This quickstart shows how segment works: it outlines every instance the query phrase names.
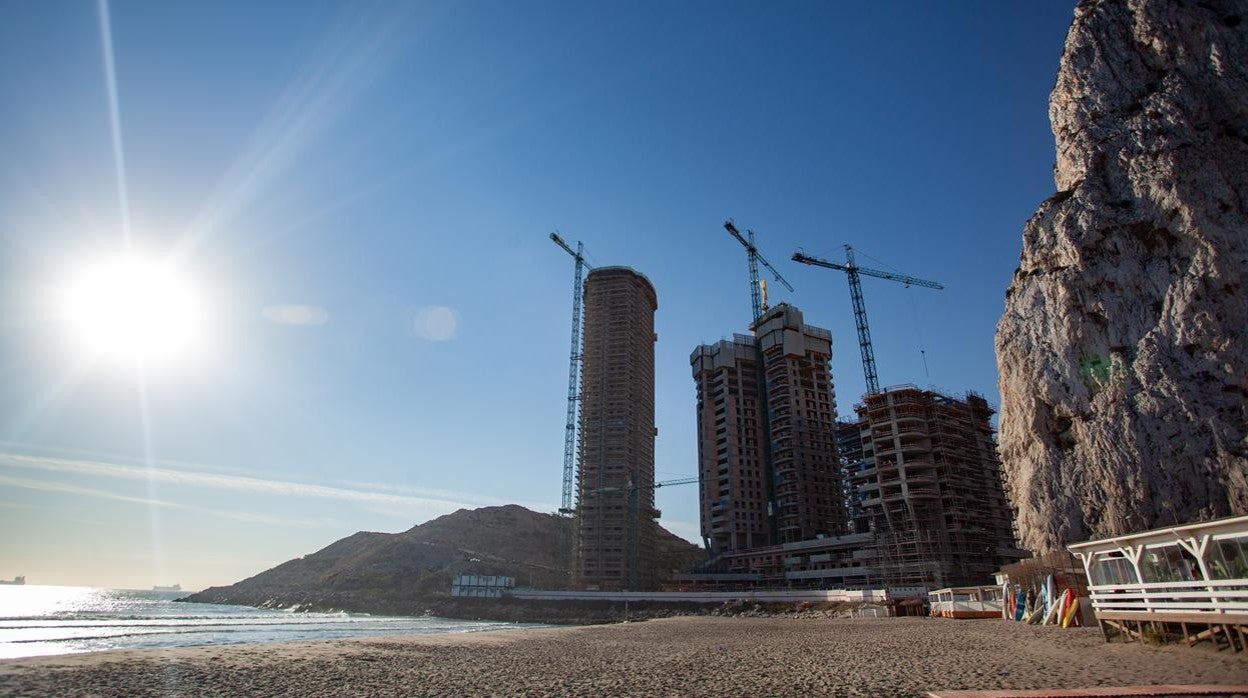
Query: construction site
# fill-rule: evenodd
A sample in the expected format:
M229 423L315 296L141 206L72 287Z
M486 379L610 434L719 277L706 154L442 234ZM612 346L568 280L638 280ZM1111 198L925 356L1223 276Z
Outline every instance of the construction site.
M855 530L874 535L877 560L887 584L929 584L936 588L983 582L1003 566L1026 556L1016 548L1012 524L1012 512L1006 500L991 418L993 411L982 397L969 392L962 400L912 386L900 386L864 396L864 402L856 407L858 422L841 426L842 432L858 432L859 451L842 452L851 486Z
M723 227L746 250L751 296L750 333L696 347L689 358L697 391L698 477L656 483L654 461L654 320L658 294L645 276L627 267L590 267L579 242L575 249L554 233L550 237L575 260L562 514L574 518L574 540L567 542L573 587L585 591L643 591L657 588L655 490L666 485L698 483L701 535L708 559L675 580L681 588L711 590L777 589L883 589L919 595L929 589L986 582L1000 568L1027 556L1016 548L1011 509L1006 502L989 404L974 392L959 398L909 385L880 389L860 279L861 275L939 290L939 283L858 266L848 246L845 265L795 252L793 261L846 273L867 389L851 420L838 422L836 393L831 368L833 338L829 330L808 324L799 308L783 301L770 308L760 266L790 292L793 286L758 252L753 231L741 233L730 220Z
M856 409L860 421L839 424L834 446L827 446L822 454L837 461L845 479L848 498L834 497L849 520L849 527L794 540L769 540L734 530L751 524L715 514L749 512L749 505L760 500L752 488L738 488L746 507L733 503L733 488L740 480L733 471L734 451L718 432L700 428L701 444L713 440L720 448L703 456L703 532L710 558L698 571L682 577L683 582L706 588L755 586L772 587L927 589L983 582L1004 566L1027 556L1015 546L1011 512L1005 498L990 418L992 411L982 397L972 394L958 399L906 385L871 394ZM721 474L712 497L706 494L707 469L713 464ZM695 351L695 359L712 358L729 348L721 344ZM698 415L705 415L708 407L702 404Z

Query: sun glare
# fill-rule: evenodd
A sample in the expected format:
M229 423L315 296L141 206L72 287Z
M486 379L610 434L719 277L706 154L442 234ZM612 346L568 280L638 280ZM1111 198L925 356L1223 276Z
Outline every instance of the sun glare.
M65 316L75 346L90 355L121 362L148 364L169 360L185 354L194 347L202 332L203 310L193 285L183 276L163 265L131 256L125 256L88 266L67 288L64 297Z

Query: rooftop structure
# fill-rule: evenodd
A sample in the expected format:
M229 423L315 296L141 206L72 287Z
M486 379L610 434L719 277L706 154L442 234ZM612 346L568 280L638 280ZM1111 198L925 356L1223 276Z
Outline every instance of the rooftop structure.
M627 267L598 267L589 273L584 284L584 329L582 346L581 395L577 496L577 551L576 580L579 586L603 589L654 588L656 584L656 520L659 513L654 507L654 362L656 291L646 277Z

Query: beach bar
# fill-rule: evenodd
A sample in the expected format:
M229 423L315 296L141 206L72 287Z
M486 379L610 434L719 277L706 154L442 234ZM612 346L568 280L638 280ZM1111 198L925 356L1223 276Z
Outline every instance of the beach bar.
M1203 640L1235 650L1242 650L1248 637L1248 516L1240 516L1084 542L1068 547L1082 561L1096 618L1107 641L1112 630L1125 641L1133 639L1161 642L1178 635L1190 645Z
M1001 587L993 585L988 586L956 587L937 590L929 593L930 615L934 617L957 619L980 618L1003 618L1003 600Z

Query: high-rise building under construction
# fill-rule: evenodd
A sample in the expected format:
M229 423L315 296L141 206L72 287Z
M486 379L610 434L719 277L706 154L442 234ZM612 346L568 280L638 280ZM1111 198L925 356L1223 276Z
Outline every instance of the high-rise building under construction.
M942 586L980 583L1004 565L1023 556L1016 548L1011 509L1005 497L999 458L990 417L994 412L983 397L969 392L963 400L912 386L901 386L866 395L857 409L858 421L841 425L841 443L854 496L850 503L855 531L875 533L878 555L877 566L885 583Z
M690 357L697 390L697 404L702 537L712 555L841 534L847 528L836 439L836 405L830 370L831 336L827 330L807 325L797 307L782 303L764 313L752 327L753 333L698 347Z
M733 520L718 515L739 506L733 501L703 497L703 530L716 552L700 581L735 584L825 588L935 588L981 584L1000 568L1026 555L1015 547L1010 507L1004 495L989 404L973 392L960 399L908 385L868 393L856 407L857 420L839 424L836 447L843 464L850 530L846 535L813 536L803 540L760 544L758 537L721 537ZM736 342L703 347L708 368L700 414L709 420L722 401L727 415L735 410L716 393L730 394L734 380L730 373L719 379L730 357L747 361L750 337L738 337ZM708 479L708 444L734 444L729 427L721 434L701 432L704 488ZM732 476L735 455L729 446L727 475ZM723 482L711 481L713 487L723 487ZM710 490L713 498L725 490ZM695 351L695 375L699 355Z
M654 314L657 309L657 294L647 277L627 267L599 267L590 272L584 284L584 330L582 344L581 403L578 457L577 555L576 580L581 586L605 589L648 589L656 586L657 511L654 506L654 450L655 436L654 383Z

